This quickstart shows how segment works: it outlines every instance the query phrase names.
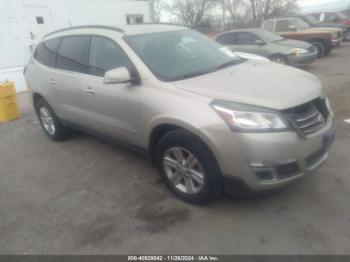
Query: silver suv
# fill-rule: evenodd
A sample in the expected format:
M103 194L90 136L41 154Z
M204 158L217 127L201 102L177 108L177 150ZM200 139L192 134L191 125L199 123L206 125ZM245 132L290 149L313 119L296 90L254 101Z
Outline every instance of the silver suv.
M218 196L225 190L229 192L260 192L285 186L319 167L326 159L334 137L335 128L329 103L322 90L320 81L311 74L289 67L267 62L247 60L238 57L225 47L196 32L183 27L164 25L133 25L122 28L98 26L86 26L60 30L47 35L36 49L31 60L25 70L25 75L28 85L32 90L34 107L44 131L53 140L61 140L67 137L71 128L84 130L127 145L148 155L164 182L177 197L192 203L206 202Z

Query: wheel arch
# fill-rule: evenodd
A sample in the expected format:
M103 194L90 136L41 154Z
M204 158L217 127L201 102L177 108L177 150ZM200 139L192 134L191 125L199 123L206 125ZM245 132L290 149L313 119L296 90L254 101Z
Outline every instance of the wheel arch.
M181 121L177 120L172 121L160 122L152 126L147 133L146 137L148 145L148 150L151 163L154 164L154 156L156 146L162 137L171 132L178 130L182 130L194 136L198 139L207 147L216 163L220 166L218 161L216 157L216 150L214 145L210 141L209 137L197 127Z

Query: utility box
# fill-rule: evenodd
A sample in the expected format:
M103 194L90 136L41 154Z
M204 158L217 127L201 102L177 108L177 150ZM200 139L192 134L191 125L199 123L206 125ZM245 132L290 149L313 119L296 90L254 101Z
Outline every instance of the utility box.
M13 82L5 81L7 82L0 82L0 123L6 122L19 118L21 114L20 113L18 105L15 87Z

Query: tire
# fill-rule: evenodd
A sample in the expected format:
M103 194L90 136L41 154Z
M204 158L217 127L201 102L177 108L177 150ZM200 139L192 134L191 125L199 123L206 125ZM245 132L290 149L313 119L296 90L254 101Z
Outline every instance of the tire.
M349 42L350 42L350 30L349 28L345 34L345 36L344 41Z
M270 58L271 61L275 63L286 65L290 64L289 63L287 57L283 55L277 54L276 55L272 55Z
M312 45L315 46L316 50L317 48L317 58L322 58L324 57L326 53L325 48L323 44L324 43L318 42L312 42Z
M48 103L42 98L40 99L39 99L35 106L36 112L41 125L44 131L50 139L54 140L55 141L61 141L67 138L69 133L67 128L64 126L62 124Z
M158 171L162 179L173 194L182 200L194 204L203 204L214 200L220 196L223 191L222 178L219 168L209 148L197 137L183 130L177 130L163 136L155 147L155 163ZM182 160L181 165L179 160Z

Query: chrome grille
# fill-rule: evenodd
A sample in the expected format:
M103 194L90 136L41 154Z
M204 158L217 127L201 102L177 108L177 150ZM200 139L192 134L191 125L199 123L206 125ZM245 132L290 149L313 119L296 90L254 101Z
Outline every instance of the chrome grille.
M308 50L311 54L312 53L315 51L315 47L313 46L312 46L308 48Z
M327 107L324 99L318 99L297 107L287 110L284 112L287 118L298 132L304 135L308 135L316 132L322 128L325 124L329 116L329 111Z

